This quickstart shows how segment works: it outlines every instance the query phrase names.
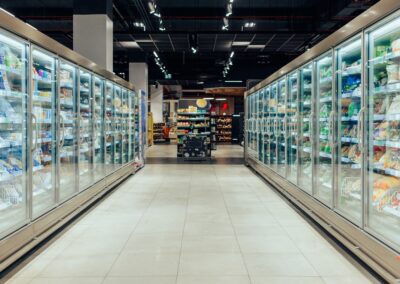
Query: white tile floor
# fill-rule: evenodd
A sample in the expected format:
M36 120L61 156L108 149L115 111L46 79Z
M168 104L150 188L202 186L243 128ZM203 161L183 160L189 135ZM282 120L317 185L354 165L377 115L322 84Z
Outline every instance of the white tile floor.
M371 283L368 279L322 237L273 191L243 165L148 165L129 180L74 225L58 239L17 273L8 283L147 283L167 284L171 283L230 284L257 283Z

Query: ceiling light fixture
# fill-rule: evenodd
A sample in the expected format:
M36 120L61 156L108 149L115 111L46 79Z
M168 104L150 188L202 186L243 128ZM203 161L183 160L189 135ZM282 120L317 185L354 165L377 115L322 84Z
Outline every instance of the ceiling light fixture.
M225 80L225 83L243 83L243 81L241 80Z
M146 29L146 27L144 23L142 22L134 22L134 26L136 27L143 28L143 31L147 30Z
M229 0L229 3L233 3L235 1L233 0Z
M230 54L230 58L232 58L234 55L235 54L233 50Z
M224 98L217 98L214 100L219 101L225 101L228 99Z
M225 16L223 19L223 23L222 30L228 30L229 26L229 22L227 18Z
M245 28L254 28L256 25L256 23L254 22L246 22L244 25Z
M151 1L148 2L149 12L150 14L154 14L156 11L154 3Z
M161 18L161 14L159 12L155 12L153 15L159 18Z
M228 16L232 15L233 11L232 8L232 4L228 3L227 6L227 7L226 17L230 17Z
M206 100L214 100L214 98L212 97L209 97L205 98L202 99Z
M165 28L162 26L160 26L159 29L161 31L165 31Z
M198 50L198 43L197 34L190 34L189 37L189 42L190 48L193 54L196 54Z

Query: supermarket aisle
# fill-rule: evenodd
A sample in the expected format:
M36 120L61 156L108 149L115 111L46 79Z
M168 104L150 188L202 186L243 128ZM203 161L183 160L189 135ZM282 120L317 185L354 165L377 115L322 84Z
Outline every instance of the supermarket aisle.
M155 283L159 284L176 283L342 283L369 283L368 279L340 254L273 191L248 169L242 165L160 165L152 164L147 166L136 175L128 180L117 190L85 216L12 278L9 283Z

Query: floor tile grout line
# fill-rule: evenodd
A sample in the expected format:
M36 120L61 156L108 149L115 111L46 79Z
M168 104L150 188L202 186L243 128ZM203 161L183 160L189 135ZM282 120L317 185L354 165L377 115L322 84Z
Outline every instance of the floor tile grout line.
M155 199L157 194L161 187L158 187L153 196L147 207L143 212L141 215L141 216L138 221L134 227L132 231L129 235L125 243L120 252L110 267L110 268L104 277L102 283L104 283L109 274L120 256L123 252L126 246L133 234L134 234L137 227L140 223L140 222L149 209L151 204L154 200ZM135 176L131 177L134 178Z
M187 196L186 204L185 215L182 231L181 242L181 246L179 256L178 264L177 268L176 279L175 283L177 284L179 279L179 274L181 263L182 256L183 252L183 245L184 233L186 225L187 218L188 212L189 202L191 190L191 183L193 179L193 169L191 166L191 176L189 185L189 190Z
M221 191L225 206L231 225L236 241L237 244L239 249L243 264L246 270L248 279L249 279L250 283L252 282L251 279L248 267L243 253L240 245L236 231L236 230L232 221L231 214L229 210L228 209L227 203L225 197L225 196ZM216 173L217 182L219 183L219 190L222 191L222 189L222 185L221 185L217 175Z

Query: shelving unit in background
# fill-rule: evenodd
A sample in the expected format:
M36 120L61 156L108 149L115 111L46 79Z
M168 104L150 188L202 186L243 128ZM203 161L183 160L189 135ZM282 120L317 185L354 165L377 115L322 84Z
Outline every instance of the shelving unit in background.
M164 143L168 140L165 139L163 130L165 126L165 123L153 123L153 141L155 144L160 143Z
M216 121L216 128L217 132L216 133L217 139L217 143L231 143L232 141L232 115L216 115L212 117L214 117Z
M206 160L211 158L210 122L210 118L209 113L205 112L178 112L177 123L177 156L183 158L187 160ZM200 145L200 140L205 147L200 149L198 153L190 152L190 156L188 157L184 155L184 151L189 145L184 143L190 141L193 145L193 138L197 138L199 141L198 145Z

